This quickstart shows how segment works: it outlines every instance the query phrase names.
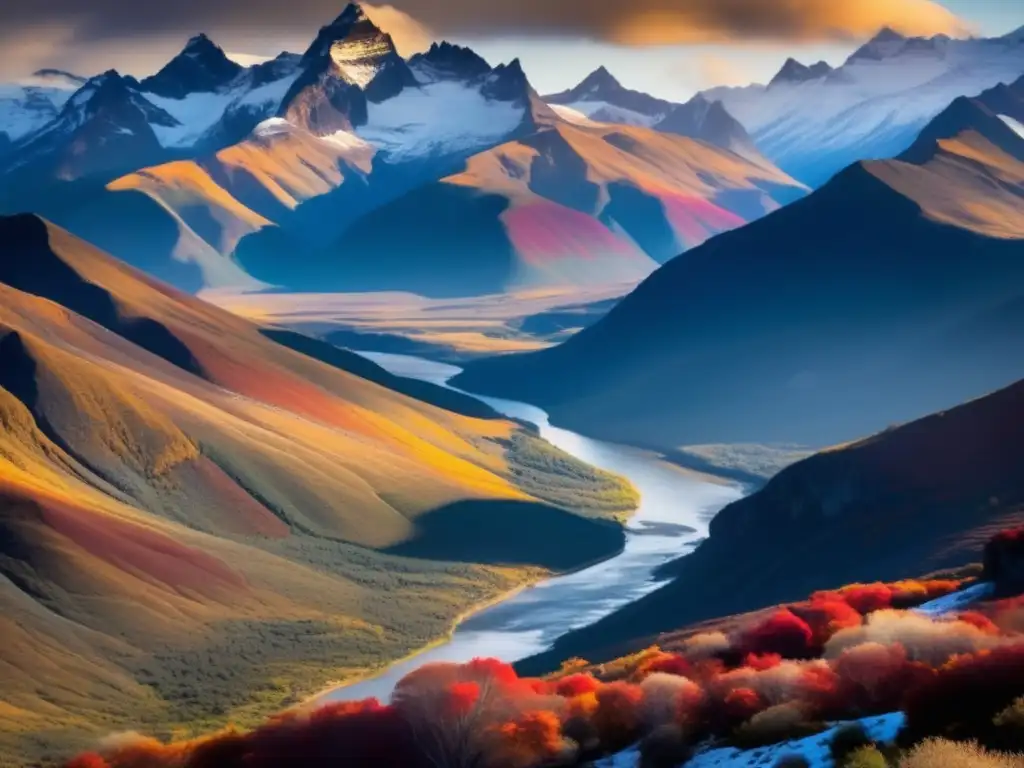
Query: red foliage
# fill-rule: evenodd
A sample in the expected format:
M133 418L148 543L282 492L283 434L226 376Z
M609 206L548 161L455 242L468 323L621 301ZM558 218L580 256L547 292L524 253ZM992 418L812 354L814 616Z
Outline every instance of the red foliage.
M837 597L828 597L819 593L806 602L793 605L790 610L811 628L813 645L817 648L822 648L835 633L844 629L862 625L862 615L845 600Z
M103 757L96 753L89 752L79 755L66 764L66 768L109 768L109 765Z
M520 681L515 669L511 665L494 658L476 658L464 665L464 670L467 676L473 679L489 678L501 685L512 685Z
M688 677L692 676L694 669L693 665L683 655L667 653L661 655L643 666L645 674L662 673L684 677Z
M968 611L959 614L957 617L959 621L973 625L987 634L996 635L1000 634L1000 629L989 617L978 611Z
M481 689L479 683L471 681L466 681L453 684L447 691L448 705L453 713L460 715L470 711L479 701Z
M555 690L558 695L567 698L571 698L585 694L595 692L603 685L595 678L589 674L574 674L556 681Z
M862 615L891 607L893 595L892 589L886 585L881 583L861 584L849 585L839 590L837 595Z
M738 643L740 652L744 654L778 654L786 658L805 658L811 655L814 638L814 634L809 625L788 609L784 608L774 613L769 618L742 634Z
M499 768L530 768L548 763L560 755L564 748L565 742L562 736L560 719L555 713L547 711L531 711L523 714L514 720L500 725L494 730L492 743L487 751L487 764Z
M758 671L762 671L776 667L782 663L783 659L781 655L769 653L767 654L760 654L748 653L744 660L744 666Z
M1024 690L1024 641L1017 644L957 657L953 659L935 673L931 679L909 691L904 709L907 716L907 727L911 734L946 733L953 723L960 727L983 729L988 727L994 715L1011 704Z
M639 686L623 682L615 682L604 685L596 692L597 704L592 720L601 738L602 745L609 749L623 748L636 739L640 725L640 706L643 700L643 693Z
M729 692L723 700L723 715L727 721L739 723L746 721L765 708L766 704L757 692L749 688L738 688Z

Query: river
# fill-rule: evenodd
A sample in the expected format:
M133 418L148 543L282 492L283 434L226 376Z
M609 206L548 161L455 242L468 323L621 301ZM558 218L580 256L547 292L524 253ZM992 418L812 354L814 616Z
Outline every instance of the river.
M714 483L663 462L651 454L620 445L594 440L551 425L545 411L524 403L473 395L507 416L534 423L545 440L582 461L629 478L640 494L640 506L629 522L626 546L618 556L576 573L546 580L464 620L449 640L394 665L376 677L334 689L322 697L322 701L363 699L372 696L386 701L397 681L424 663L441 661L464 662L483 655L512 662L548 649L557 638L574 629L589 625L658 587L654 574L657 567L691 550L707 534L709 522L722 507L744 495L739 486ZM461 370L457 367L409 356L370 352L360 353L395 374L444 385Z

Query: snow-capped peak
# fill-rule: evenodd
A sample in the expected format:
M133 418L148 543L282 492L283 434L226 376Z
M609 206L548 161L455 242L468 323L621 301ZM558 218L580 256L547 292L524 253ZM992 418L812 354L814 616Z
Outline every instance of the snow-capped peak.
M872 38L851 55L847 60L847 64L861 60L882 60L901 51L908 38L889 27L884 27Z

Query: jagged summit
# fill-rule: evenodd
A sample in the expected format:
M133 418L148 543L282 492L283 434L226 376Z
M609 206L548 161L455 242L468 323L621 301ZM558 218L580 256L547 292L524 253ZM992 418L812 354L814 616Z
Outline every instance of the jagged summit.
M224 51L205 34L201 33L190 38L181 52L156 74L141 81L141 87L145 91L169 98L181 99L191 93L217 91L230 83L243 71L243 67L227 57Z
M470 79L486 75L492 70L488 62L470 48L454 44L447 41L433 42L428 51L416 54L409 59L409 66L415 69L429 70L428 74L461 79Z
M786 61L781 69L769 83L769 87L781 84L795 84L818 79L827 76L833 72L833 68L825 61L820 61L808 67L790 56Z
M390 36L386 34L372 22L360 5L353 3L347 6L342 13L329 24L321 28L316 37L303 56L304 62L312 62L331 54L338 44L376 41L379 48L386 48L397 53Z
M896 31L889 26L885 26L874 36L870 42L877 43L883 43L905 41L907 37Z

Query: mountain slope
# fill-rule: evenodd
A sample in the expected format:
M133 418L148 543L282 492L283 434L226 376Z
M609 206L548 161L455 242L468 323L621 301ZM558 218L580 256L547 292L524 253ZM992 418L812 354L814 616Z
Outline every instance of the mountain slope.
M1021 295L1024 275L1021 191L1024 178L1024 141L992 109L1019 110L1000 88L974 99L955 102L924 131L920 141L902 159L853 165L816 193L738 231L725 234L663 267L598 323L557 348L522 356L474 363L459 380L462 388L522 399L548 408L555 420L603 437L665 448L686 444L756 442L832 443L977 396L1024 375L1019 326L998 324ZM978 325L999 331L985 345L976 345ZM1020 95L1024 80L1008 88Z
M429 296L469 296L544 286L633 284L648 274L661 261L714 235L764 215L803 193L803 189L775 169L754 164L737 155L693 140L636 127L561 123L470 158L462 172L424 186L354 222L331 248L302 260L281 261L275 248L262 255L242 247L236 255L241 266L258 279L300 290L405 290Z
M620 527L591 519L622 513L622 483L551 453L517 425L493 417L474 402L426 385L407 386L363 360L284 339L327 363L276 343L245 320L162 286L36 217L0 218L0 497L0 603L10 640L0 651L0 664L18 671L5 679L5 726L0 732L0 750L32 756L123 727L135 716L164 729L184 721L238 719L309 692L327 676L343 676L407 653L443 634L456 615L545 569L574 567L614 552L624 542ZM572 513L537 500L556 497L559 472L571 472L590 505Z
M1024 457L1018 436L1024 425L1024 381L996 393L854 443L819 453L782 471L760 491L725 508L711 523L710 536L693 554L677 560L665 571L676 578L665 586L597 624L562 638L551 652L524 662L525 670L551 669L569 656L606 659L618 644L670 630L676 626L751 610L769 603L798 599L816 589L834 588L850 583L898 580L980 560L983 548L996 532L1024 524L1024 487L1019 470Z
M848 164L862 159L891 157L910 147L919 131L957 96L976 94L999 83L1013 81L1024 72L1024 41L1012 36L992 39L908 38L885 29L834 70L820 64L809 67L788 61L770 85L713 89L703 94L709 99L722 101L726 109L747 128L760 150L779 167L805 183L817 187Z

